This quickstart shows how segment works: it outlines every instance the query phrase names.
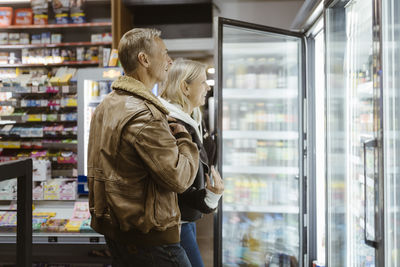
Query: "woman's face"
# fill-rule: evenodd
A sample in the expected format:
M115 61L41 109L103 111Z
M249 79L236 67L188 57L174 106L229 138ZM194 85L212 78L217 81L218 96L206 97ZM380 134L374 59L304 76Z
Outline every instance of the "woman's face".
M206 74L204 71L200 76L187 85L188 87L188 96L187 96L190 102L191 108L193 109L200 106L204 105L207 93L210 89L209 85L206 82Z

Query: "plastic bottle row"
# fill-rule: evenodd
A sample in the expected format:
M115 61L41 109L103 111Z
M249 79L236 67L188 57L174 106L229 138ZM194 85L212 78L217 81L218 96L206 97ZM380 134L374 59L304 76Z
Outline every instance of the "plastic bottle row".
M294 167L298 165L298 149L296 141L271 141L251 139L225 139L223 145L223 164L230 166L272 166L276 167L281 166L289 166Z
M225 89L226 88L253 89L265 89L288 88L292 88L294 89L298 87L298 79L297 77L298 71L296 67L294 68L284 64L286 58L280 58L279 60L275 57L264 57L258 58L251 57L247 58L240 58L233 60L224 61L224 69L225 73L223 79Z
M299 239L297 215L267 214L262 214L256 215L249 213L233 213L229 216L224 216L222 229L223 243L223 261L226 266L294 266L289 262L298 262ZM281 258L284 254L284 259Z
M274 101L270 103L260 102L234 102L236 101L229 102L225 101L223 107L223 130L247 130L280 131L297 130L298 126L297 121L297 103L293 101Z
M225 189L223 198L224 204L255 206L267 207L269 205L291 205L296 206L298 203L298 181L293 177L282 175L269 175L268 177L242 176L228 177L224 178Z

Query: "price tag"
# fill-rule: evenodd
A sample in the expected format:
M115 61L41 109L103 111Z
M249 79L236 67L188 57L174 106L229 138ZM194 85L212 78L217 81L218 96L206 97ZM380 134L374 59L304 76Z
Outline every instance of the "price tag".
M63 87L62 85L62 93L69 93L69 86L68 85L64 85Z
M48 242L51 243L58 243L58 237L50 236L48 238Z
M89 239L90 243L99 243L100 239L99 241L99 237L90 237Z
M31 88L31 92L34 93L38 93L39 91L39 86L32 86Z

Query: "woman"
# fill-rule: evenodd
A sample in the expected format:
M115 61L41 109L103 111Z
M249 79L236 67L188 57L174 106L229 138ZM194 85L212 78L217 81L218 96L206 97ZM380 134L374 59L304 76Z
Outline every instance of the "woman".
M191 135L193 141L198 145L200 156L200 161L198 173L193 184L183 193L178 195L178 201L181 214L182 225L181 234L181 245L185 250L193 267L204 266L196 240L196 226L195 221L202 217L202 213L211 213L217 208L219 200L224 189L223 182L218 172L214 167L209 165L209 159L203 143L209 136L202 127L202 118L199 106L204 105L207 93L211 89L206 82L206 76L205 65L191 60L177 59L173 64L168 73L160 99L163 104L170 112L170 116L174 118L177 122L183 125ZM210 173L213 178L213 183L211 182Z

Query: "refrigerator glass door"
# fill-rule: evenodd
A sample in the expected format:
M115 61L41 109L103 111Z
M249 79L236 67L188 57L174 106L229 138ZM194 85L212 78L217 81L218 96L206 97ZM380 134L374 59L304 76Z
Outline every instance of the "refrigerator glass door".
M301 123L300 118L301 77L302 69L301 63L302 39L298 36L291 36L242 23L221 23L220 28L220 38L221 52L219 62L218 104L219 108L219 133L222 133L222 174L225 186L222 210L222 266L298 266L300 254L300 200L299 196L301 176L300 165L301 160L299 156Z
M376 100L373 82L373 60L372 1L338 1L326 10L326 65L327 137L326 141L327 155L327 265L331 267L354 266L375 266L375 249L367 245L373 243L377 237L375 231L375 193L377 188L375 179L377 172L376 125L375 120L378 115L375 108Z
M382 14L383 60L383 90L384 153L385 209L385 266L389 267L400 266L400 169L400 126L399 122L400 114L400 67L399 63L400 53L400 15L400 5L399 1L393 0L384 0L382 3Z
M78 176L87 176L87 155L89 134L91 117L95 109L103 99L111 90L111 84L116 78L122 74L122 69L116 68L90 68L86 69L80 69L77 74L78 86Z

